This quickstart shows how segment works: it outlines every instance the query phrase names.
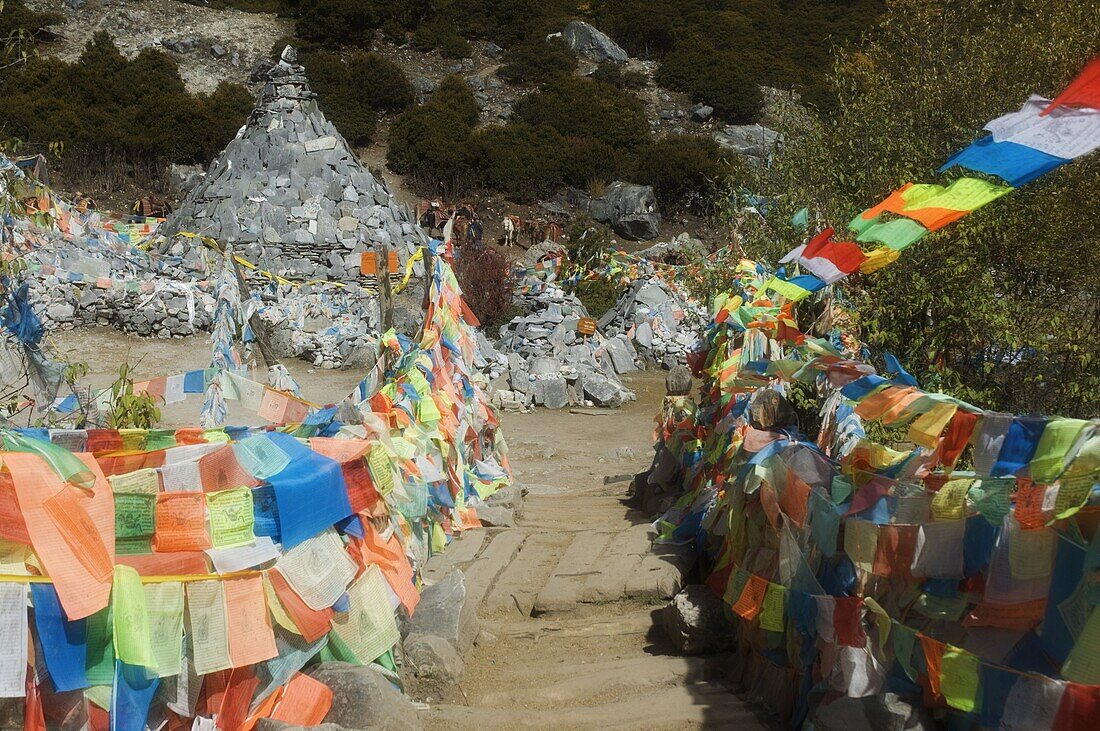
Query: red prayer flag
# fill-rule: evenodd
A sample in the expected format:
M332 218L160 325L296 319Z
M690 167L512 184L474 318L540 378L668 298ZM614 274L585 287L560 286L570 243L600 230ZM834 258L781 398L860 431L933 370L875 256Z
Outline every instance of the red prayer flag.
M1092 685L1083 685L1071 682L1067 684L1052 726L1053 731L1093 731L1097 726L1097 719L1100 719L1100 686Z
M1083 69L1051 103L1046 109L1042 111L1040 116L1045 116L1057 107L1064 106L1073 106L1100 109L1100 56L1097 56Z
M837 644L845 646L860 647L866 647L867 637L863 627L862 620L863 597L836 597L833 618L834 631Z

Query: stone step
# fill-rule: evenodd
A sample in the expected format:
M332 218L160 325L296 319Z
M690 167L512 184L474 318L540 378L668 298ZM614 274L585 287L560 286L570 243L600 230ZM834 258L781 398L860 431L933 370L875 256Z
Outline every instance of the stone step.
M602 705L540 709L442 705L433 708L421 715L427 727L433 729L509 729L524 728L547 729L641 729L728 728L752 730L773 728L742 700L718 684L701 682L689 685L646 690L641 695Z
M684 586L686 574L691 570L695 559L693 549L689 546L655 545L643 558L625 584L625 598L653 602L671 599Z
M461 567L474 560L485 541L487 532L483 530L462 531L454 538L444 551L429 558L423 570L423 577L430 582L438 581L448 574L454 567Z
M638 643L644 643L644 637L653 631L654 622L651 608L641 608L606 619L590 616L572 618L550 615L518 621L513 620L497 621L490 617L483 624L496 636L538 641L548 637L577 639L592 638L610 638L632 636L643 637Z
M505 689L489 693L480 699L477 705L494 707L541 706L585 705L589 699L600 697L616 697L679 684L687 685L720 679L723 663L729 663L729 656L699 657L655 656L644 655L640 657L593 663L558 665L540 669L537 676L541 682L535 687Z
M577 533L573 541L566 550L546 584L539 592L532 610L535 616L555 612L568 612L574 610L581 600L581 595L589 576L597 574L603 552L619 534L600 532L584 531Z
M539 532L531 535L526 541L514 561L503 571L482 605L483 615L518 612L521 616L529 617L538 594L554 570L568 544L569 536L558 533L547 533Z
M652 541L656 533L649 524L643 524L631 528L616 535L606 548L603 556L597 566L597 572L587 578L580 594L580 601L587 603L604 603L622 600L626 595L627 584L639 568L645 556L649 553Z
M466 570L467 595L475 607L479 606L500 575L515 558L528 535L524 529L505 529L494 534L489 543Z

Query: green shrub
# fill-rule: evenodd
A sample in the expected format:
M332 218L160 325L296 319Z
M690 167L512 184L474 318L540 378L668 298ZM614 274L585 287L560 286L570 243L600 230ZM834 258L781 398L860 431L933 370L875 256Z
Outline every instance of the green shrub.
M464 79L458 75L452 75L443 79L436 91L432 95L431 104L445 109L464 125L472 128L478 121L479 107L471 89Z
M496 75L512 84L543 84L561 77L571 75L576 67L576 58L562 43L548 41L541 38L514 46L506 51L503 58L503 64Z
M444 58L455 59L461 59L471 57L471 50L469 42L464 38L449 29L448 31L441 33L437 36L439 49L441 54Z
M640 90L646 86L647 78L645 74L639 71L631 70L624 70L615 63L601 63L589 77L594 80L611 85L619 89Z
M634 95L593 80L575 77L565 77L551 83L541 90L522 99L513 108L513 118L536 127L546 124L552 127L565 137L593 137L616 149L632 148L645 142L650 134L643 103Z
M560 188L562 177L561 167L563 140L554 129L547 126L535 128L523 123L513 123L503 126L488 127L475 133L470 146L471 160L476 167L479 181L484 185L504 193L515 201L527 202Z
M425 24L418 27L413 34L411 38L411 44L414 49L420 52L425 53L435 49L440 45L439 36L436 30L433 26Z
M706 104L714 108L715 115L727 122L734 124L751 124L759 118L764 102L762 93L758 85L747 76L730 65L715 69L698 81L691 91L692 100Z
M100 32L90 41L77 62L72 64L34 56L4 79L5 104L0 105L0 128L28 142L42 144L55 141L64 143L66 149L100 156L111 155L137 160L205 163L217 154L244 121L253 103L252 95L240 85L223 84L211 95L189 95L173 60L159 51L145 49L130 61L121 55L106 32Z
M575 294L585 307L591 317L598 319L608 312L618 301L620 294L619 288L604 278L590 280L583 280L578 284Z
M586 189L593 183L609 183L621 175L624 155L603 141L590 137L575 137L566 139L561 164L561 175L563 183L577 188Z
M401 68L391 61L375 53L353 52L340 54L326 51L313 51L300 54L299 58L306 71L313 89L317 93L319 107L352 145L369 145L377 123L379 113L404 109L413 102L413 88Z
M384 22L385 16L379 5L369 0L305 0L301 5L296 26L297 34L306 40L341 43L364 46L369 45L373 31Z
M409 175L415 183L447 195L457 194L465 190L471 181L468 149L472 132L477 119L477 106L471 91L461 77L452 76L445 79L427 104L410 108L395 121L390 131L388 158L388 165L398 173Z
M653 186L660 206L667 212L689 210L699 213L713 197L719 183L729 175L733 157L711 138L702 136L672 135L651 142L637 149L630 178L635 182Z

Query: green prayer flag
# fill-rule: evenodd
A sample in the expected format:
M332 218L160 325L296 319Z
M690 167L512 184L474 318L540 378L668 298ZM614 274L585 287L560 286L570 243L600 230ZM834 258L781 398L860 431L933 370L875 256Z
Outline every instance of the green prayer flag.
M151 541L155 531L155 495L140 493L122 493L114 492L116 552L125 555L151 553Z
M178 445L175 435L175 430L167 429L161 429L157 430L149 430L146 437L145 448L148 451L153 451L170 448Z
M923 196L906 206L905 210L912 211L928 208L939 208L957 211L973 211L1012 191L1012 187L997 184L977 178L965 177L954 181L948 186L934 195Z
M912 655L916 640L916 631L895 622L892 633L894 654L896 659L909 679L915 682L917 675L912 663Z
M85 668L87 681L95 686L110 685L113 681L115 669L115 656L111 610L109 605L86 619L86 653Z
M884 223L877 223L864 229L857 237L857 241L865 243L872 242L880 243L895 251L901 251L907 248L927 234L928 230L918 222L907 218L898 218Z
M114 636L116 657L128 664L151 668L155 667L146 598L140 577L136 570L129 566L118 565L114 566L114 578L111 598Z
M785 628L785 611L787 599L787 589L780 584L769 583L763 602L760 618L760 625L762 629L775 632L783 632Z
M982 478L980 485L977 489L971 487L971 492L975 497L975 504L984 519L992 525L997 526L1001 525L1010 508L1010 495L1016 483L1014 478Z

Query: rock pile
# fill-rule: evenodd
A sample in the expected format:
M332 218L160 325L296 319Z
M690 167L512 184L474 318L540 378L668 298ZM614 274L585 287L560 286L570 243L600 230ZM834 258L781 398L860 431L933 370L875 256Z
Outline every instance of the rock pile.
M670 288L663 278L653 273L636 278L617 303L599 320L599 330L614 341L622 339L633 345L646 361L668 369L686 362L686 355L699 340L701 330L707 319L705 309Z
M279 62L270 69L257 106L237 136L211 164L205 178L194 187L164 227L170 252L194 257L192 240L175 237L180 232L200 233L233 245L238 253L284 276L354 280L360 276L361 254L368 251L397 250L402 261L427 239L404 207L396 204L383 180L374 177L356 158L341 135L319 110L302 66L297 64L294 48L286 47Z
M634 394L621 383L616 374L638 370L633 349L626 338L607 339L598 333L588 336L578 333L577 328L581 319L589 316L581 301L552 282L543 282L531 277L520 287L517 302L526 314L516 317L501 328L498 348L506 354L507 370L489 384L495 403L508 410L538 405L558 409L571 405L619 406L625 401L634 399Z

